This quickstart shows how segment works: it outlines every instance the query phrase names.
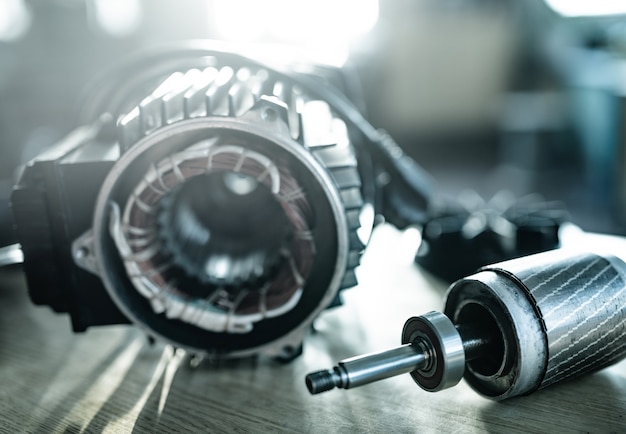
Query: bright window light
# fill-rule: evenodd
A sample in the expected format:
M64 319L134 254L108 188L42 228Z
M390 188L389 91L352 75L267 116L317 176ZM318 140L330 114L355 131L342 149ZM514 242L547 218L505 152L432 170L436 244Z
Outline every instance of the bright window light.
M142 16L142 12L140 0L93 0L93 4L96 24L104 31L114 37L123 37L132 34L140 24Z
M31 15L24 1L25 0L0 0L0 41L4 41L7 42L19 39L21 37L27 32L30 27L31 21Z
M622 14L626 14L626 0L545 0L549 7L561 15L570 17L583 16L601 16Z
M290 43L315 52L325 51L329 54L335 53L347 56L347 51L354 42L374 27L378 19L379 8L378 0L270 0L263 1L252 0L215 0L212 21L220 38L231 41L250 42L271 42Z

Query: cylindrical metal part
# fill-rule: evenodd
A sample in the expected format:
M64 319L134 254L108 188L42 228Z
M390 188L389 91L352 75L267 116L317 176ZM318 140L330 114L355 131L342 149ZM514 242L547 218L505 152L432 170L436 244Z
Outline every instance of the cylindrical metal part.
M306 385L311 393L315 394L330 390L335 387L348 389L409 372L418 385L428 391L437 391L456 385L463 376L466 357L465 353L475 354L490 348L491 338L489 332L480 337L481 327L469 328L463 332L468 342L463 341L460 333L448 317L439 312L430 312L421 316L410 318L405 324L402 337L403 346L381 352L358 356L341 361L333 369L314 372L306 376Z
M405 344L405 345L389 350L372 354L350 358L339 362L338 366L345 384L345 388L349 388L356 387L386 378L410 372L423 367L428 363L425 348L420 345Z
M347 389L364 385L373 382L419 369L427 364L428 351L421 343L408 344L385 351L358 356L341 361L331 370L323 370L308 374L305 379L308 390L313 394L319 393L330 390L336 387Z
M423 346L428 352L427 363L409 372L418 385L428 391L437 391L454 386L460 381L463 376L465 365L465 353L461 336L450 319L440 312L431 312L417 317L411 317L405 324L402 335L402 344L421 342Z
M469 360L470 361L483 356L485 351L490 351L492 348L492 343L498 344L498 335L491 330L478 324L462 324L455 326L461 338L463 346L466 364Z
M501 399L529 393L568 378L601 369L626 356L626 263L612 256L556 250L485 267L476 274L455 283L448 291L444 312L457 324L478 323L493 329L496 337L489 352L467 363L465 379L478 393L493 399Z

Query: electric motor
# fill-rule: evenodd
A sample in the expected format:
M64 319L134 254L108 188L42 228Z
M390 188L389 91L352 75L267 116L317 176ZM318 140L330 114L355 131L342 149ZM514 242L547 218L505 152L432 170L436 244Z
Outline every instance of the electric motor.
M94 325L131 321L143 327L149 335L211 357L237 357L262 353L288 359L297 354L306 331L319 311L339 302L338 291L356 284L354 270L374 224L374 213L389 211L390 220L404 226L422 214L428 190L416 165L384 134L373 129L328 75L309 65L304 72L299 67L275 68L236 53L209 48L205 45L193 45L137 58L108 72L81 109L83 125L27 166L11 199L32 299L70 314L77 332ZM410 201L390 195L380 198L390 179L405 186L398 195L418 197ZM374 185L376 177L388 179L386 184Z

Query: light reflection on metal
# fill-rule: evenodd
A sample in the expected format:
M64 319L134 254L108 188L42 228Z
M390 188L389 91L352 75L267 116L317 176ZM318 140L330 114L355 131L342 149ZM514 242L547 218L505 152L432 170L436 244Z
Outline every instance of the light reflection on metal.
M0 267L8 265L17 264L23 262L23 253L19 244L13 244L8 246L2 247L0 249Z

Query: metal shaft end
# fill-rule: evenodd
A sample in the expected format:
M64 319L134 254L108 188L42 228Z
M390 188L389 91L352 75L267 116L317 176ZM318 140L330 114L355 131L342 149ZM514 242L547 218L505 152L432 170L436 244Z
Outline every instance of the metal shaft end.
M335 370L321 370L308 374L305 378L306 386L311 394L317 394L331 390L336 387L342 387L342 380L340 375Z

